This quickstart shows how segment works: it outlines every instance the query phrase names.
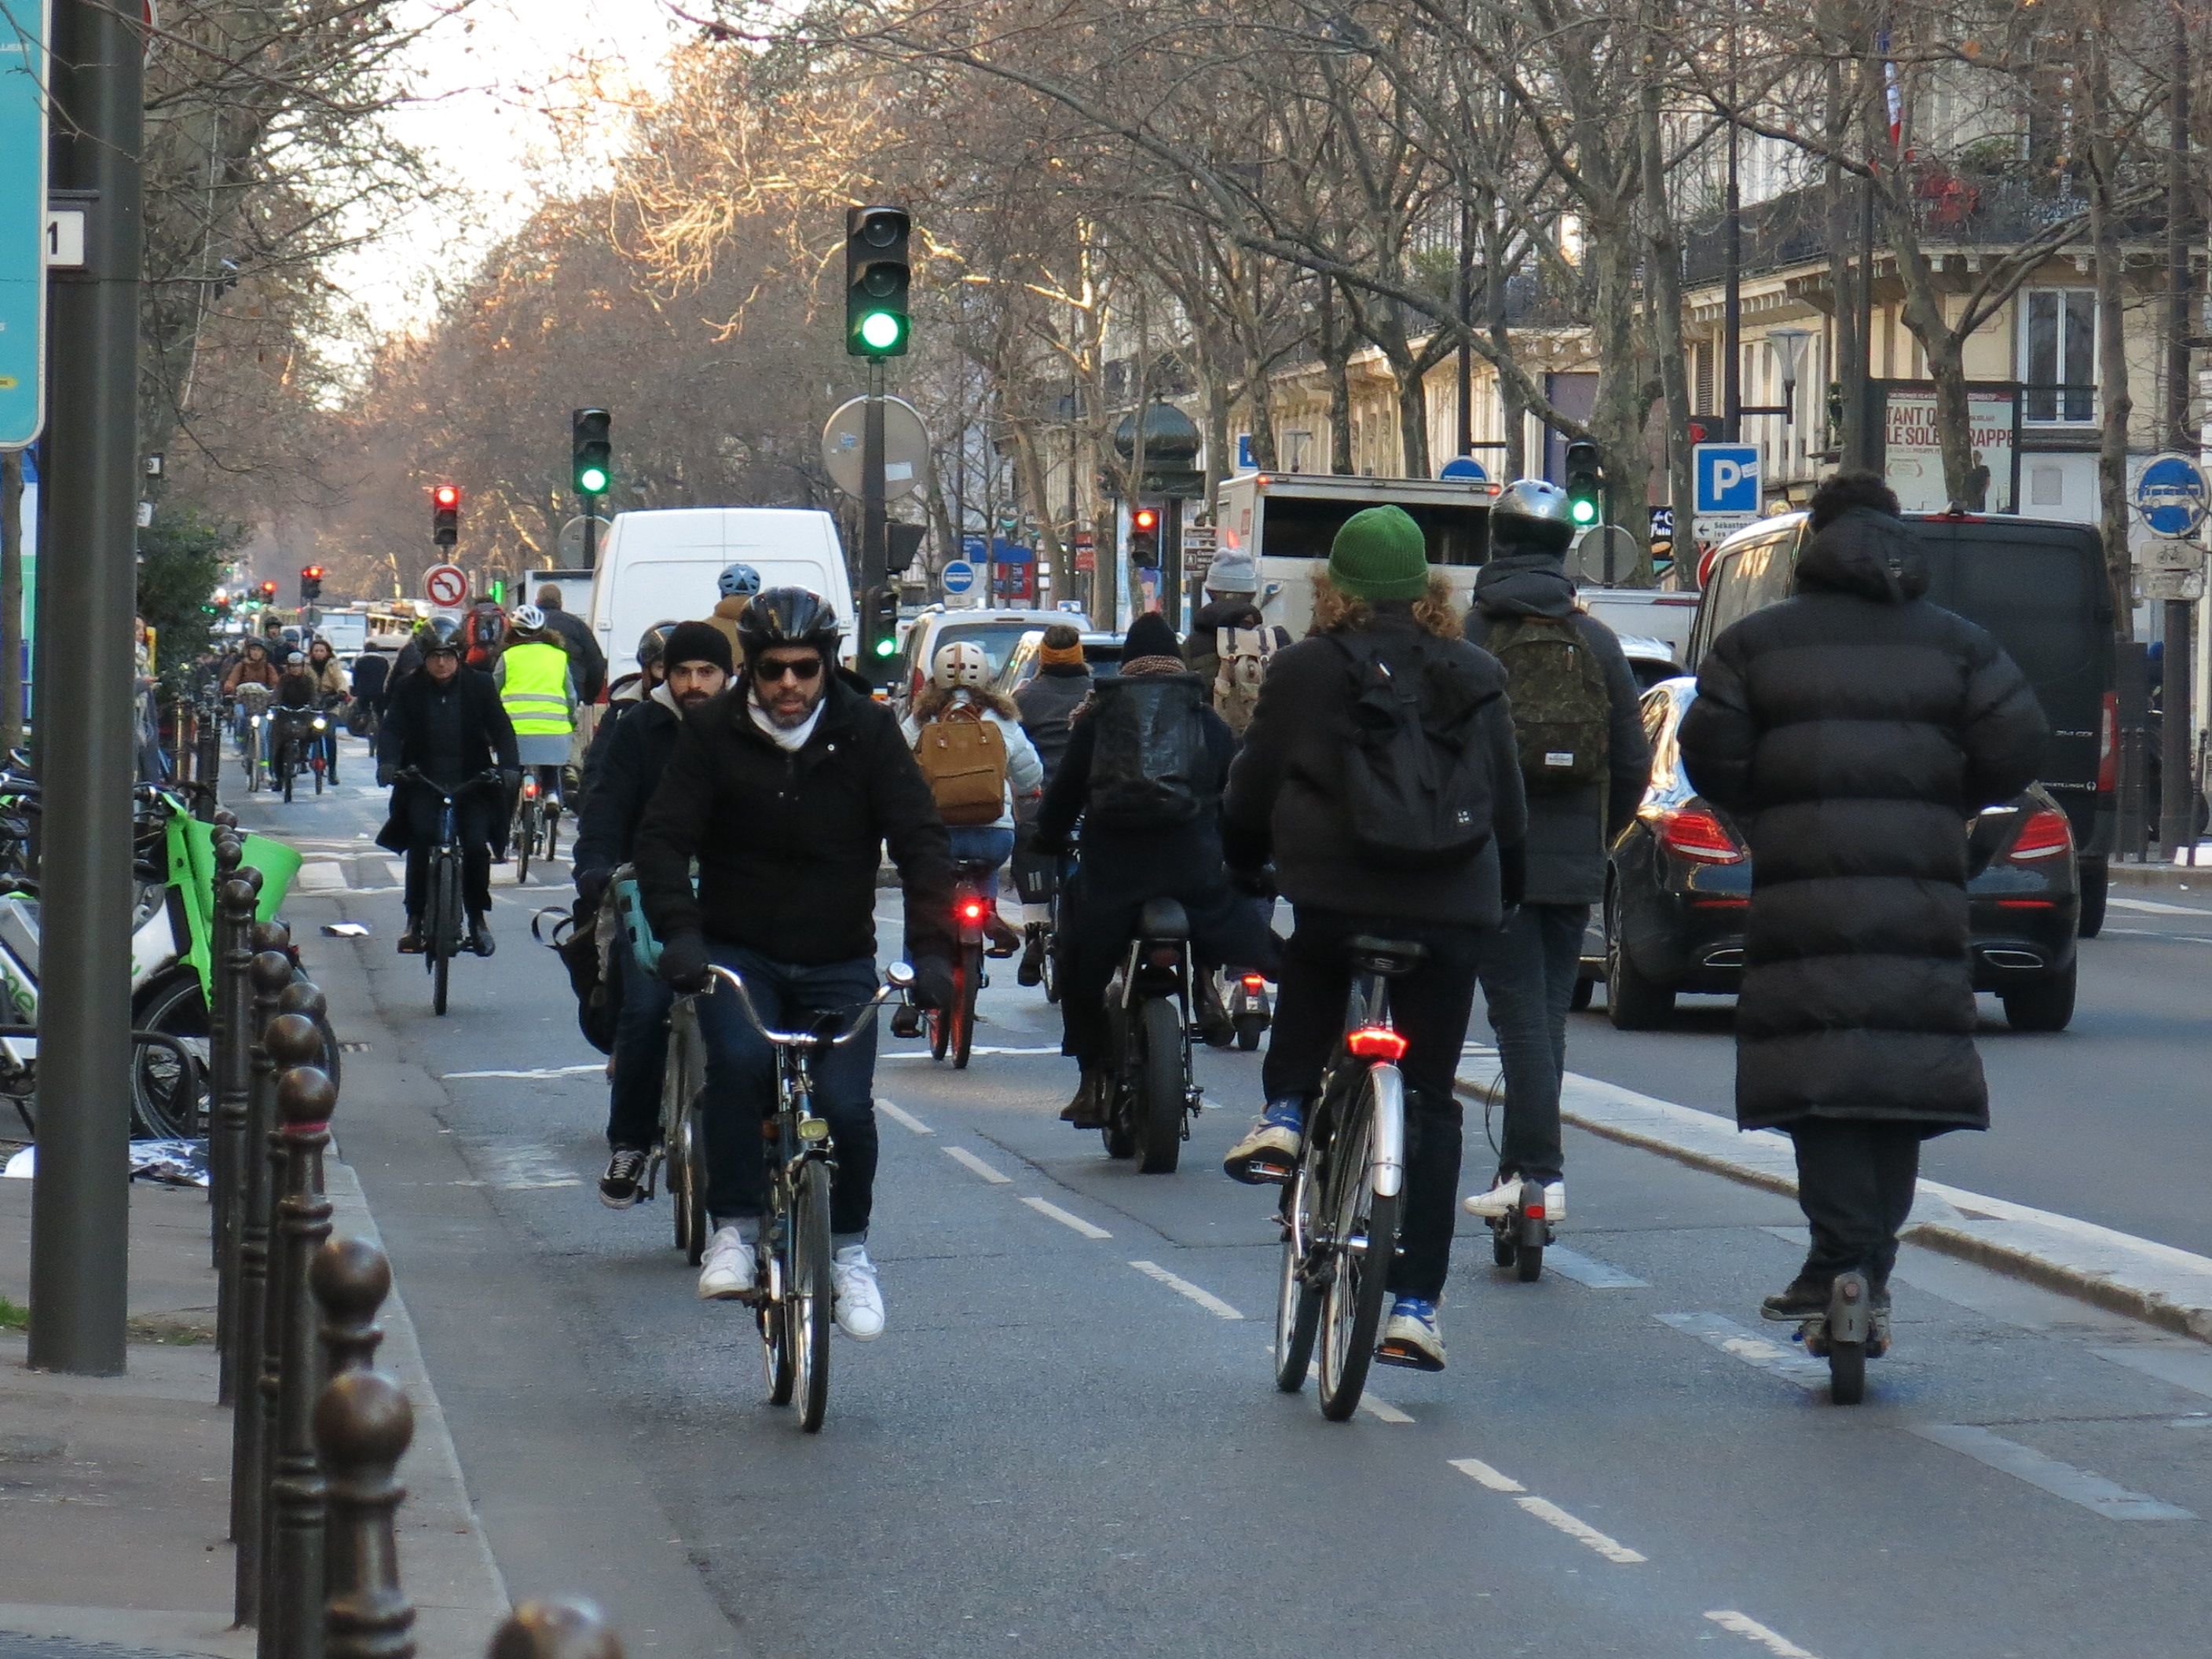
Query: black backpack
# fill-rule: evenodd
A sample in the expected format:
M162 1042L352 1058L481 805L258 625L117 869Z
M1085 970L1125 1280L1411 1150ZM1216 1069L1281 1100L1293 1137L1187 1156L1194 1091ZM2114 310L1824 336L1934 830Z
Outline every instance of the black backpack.
M1220 791L1206 743L1201 714L1209 702L1209 689L1195 675L1115 678L1099 684L1089 719L1096 727L1086 820L1108 829L1150 830L1192 823Z
M1446 655L1420 641L1392 641L1387 649L1370 636L1328 635L1347 656L1355 684L1351 714L1355 738L1345 757L1346 799L1356 849L1370 864L1395 868L1430 869L1462 864L1479 854L1492 836L1492 786L1486 754L1480 741L1480 708L1492 696Z
M532 916L531 927L533 939L554 950L567 971L576 1001L579 1028L585 1039L602 1053L611 1054L621 1005L620 974L608 972L601 947L602 906L587 909L580 904L573 913L554 906L541 909ZM614 948L629 949L627 942L617 938ZM550 931L544 925L551 918Z

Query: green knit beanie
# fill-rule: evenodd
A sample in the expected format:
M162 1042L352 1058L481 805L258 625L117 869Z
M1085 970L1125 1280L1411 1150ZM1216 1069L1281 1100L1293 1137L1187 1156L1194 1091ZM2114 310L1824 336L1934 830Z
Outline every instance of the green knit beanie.
M1338 589L1354 599L1369 602L1419 599L1428 591L1429 571L1425 538L1418 523L1400 507L1387 505L1364 509L1350 517L1338 531L1333 543L1328 566L1328 578Z

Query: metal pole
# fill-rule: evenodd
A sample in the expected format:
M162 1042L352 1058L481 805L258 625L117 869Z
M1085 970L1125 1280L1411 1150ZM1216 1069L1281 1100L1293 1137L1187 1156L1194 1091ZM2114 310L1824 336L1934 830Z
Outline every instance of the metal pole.
M1734 114L1738 96L1737 30L1733 3L1729 15L1728 46L1730 113L1727 140L1724 209L1723 422L1728 441L1741 441L1741 233L1739 176L1739 130Z
M860 629L865 648L872 649L882 629L880 589L885 581L888 559L884 474L885 457L884 404L886 371L883 357L868 359L868 383L864 417L862 517L862 597L856 600L866 614Z
M1472 260L1473 213L1471 202L1462 194L1460 216L1456 290L1456 315L1463 331L1471 331L1473 319ZM1473 445L1473 384L1472 350L1463 332L1456 354L1457 431L1457 455L1462 458L1471 454Z
M2194 216L2191 210L2189 58L2184 8L2174 3L2166 222L2168 279L2164 425L2168 448L2185 454L2196 455L2200 446L2190 426L2190 299L2189 236ZM2161 682L2161 741L2160 840L2168 860L2184 853L2194 863L2195 813L2192 624L2194 605L2170 599L2165 603Z
M584 511L582 537L582 552L583 568L594 570L596 564L597 544L596 521L599 497L586 495L582 498Z
M40 629L36 669L41 769L47 805L42 876L45 914L70 919L70 949L46 952L41 965L40 1115L31 1243L29 1364L83 1375L116 1375L125 1368L131 1064L130 1030L134 683L129 674L134 617L137 383L142 240L143 42L123 9L100 0L58 0L54 14L52 187L92 192L84 267L52 276L49 471L44 481L53 555L40 563L39 587L50 626Z

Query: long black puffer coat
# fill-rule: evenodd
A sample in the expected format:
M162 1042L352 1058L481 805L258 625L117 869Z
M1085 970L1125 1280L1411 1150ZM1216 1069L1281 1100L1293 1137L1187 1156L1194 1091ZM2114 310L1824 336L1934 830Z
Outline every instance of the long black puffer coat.
M1924 600L1926 570L1899 520L1856 507L1820 531L1797 563L1795 598L1747 617L1720 634L1701 665L1698 696L1679 733L1681 759L1698 792L1737 817L1755 861L1744 978L1737 1012L1737 1115L1743 1128L1786 1125L1806 1116L1916 1121L1929 1133L1988 1125L1987 1091L1972 1039L1977 1020L1968 951L1966 820L1982 807L2010 799L2032 781L2048 728L2027 679L1986 631Z

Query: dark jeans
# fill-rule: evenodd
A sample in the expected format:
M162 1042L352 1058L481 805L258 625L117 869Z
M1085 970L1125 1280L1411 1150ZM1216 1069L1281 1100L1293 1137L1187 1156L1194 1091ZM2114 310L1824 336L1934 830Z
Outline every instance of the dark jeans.
M1061 998L1064 1054L1077 1058L1086 1070L1109 1063L1108 1030L1103 1002L1107 985L1125 955L1139 918L1143 900L1103 901L1083 891L1079 874L1072 894L1064 898L1060 944L1066 975ZM1194 973L1204 963L1228 961L1264 971L1273 966L1278 947L1268 929L1265 905L1225 885L1203 896L1181 897L1190 927Z
M1434 1299L1444 1285L1457 1206L1462 1115L1455 1088L1456 1070L1471 1012L1482 935L1471 929L1420 926L1301 908L1285 951L1270 1045L1261 1072L1267 1097L1314 1097L1342 1035L1352 970L1346 941L1361 933L1421 943L1429 954L1414 970L1389 982L1389 1006L1393 1024L1409 1042L1401 1066L1406 1088L1408 1168L1402 1200L1400 1250L1389 1279L1394 1292Z
M458 830L464 853L462 884L465 906L471 916L482 917L490 909L490 846L495 826L494 805L480 789L463 797L457 805ZM404 906L410 919L420 920L425 907L430 854L438 839L442 803L435 794L416 786L407 789L409 842L404 885Z
M1811 1229L1811 1245L1803 1271L1808 1277L1829 1278L1854 1267L1865 1270L1878 1287L1886 1285L1898 1255L1898 1237L1913 1203L1923 1133L1919 1125L1875 1120L1814 1118L1801 1119L1789 1127L1796 1151L1800 1205Z
M1498 1049L1506 1097L1498 1173L1552 1182L1564 1172L1559 1110L1565 1049L1565 1028L1590 907L1584 905L1522 904L1510 913L1503 928L1480 938L1477 974Z
M775 1110L776 1061L773 1048L755 1029L720 980L696 1005L707 1055L706 1127L709 1212L718 1224L762 1216L766 1206L766 1161L760 1121ZM842 1240L866 1233L878 1152L872 1097L877 1026L872 1022L851 1043L820 1054L814 1066L815 1109L830 1125L836 1159L831 1193L831 1230ZM778 963L743 947L709 940L710 959L739 974L762 1019L774 1029L802 1030L811 1014L849 1013L872 996L879 981L875 963L867 957L817 967Z
M618 1011L612 1055L614 1066L607 1136L611 1148L648 1149L659 1139L659 1113L667 1044L667 1021L674 992L659 977L640 964L627 939L618 939L611 948L618 969L622 1000Z

